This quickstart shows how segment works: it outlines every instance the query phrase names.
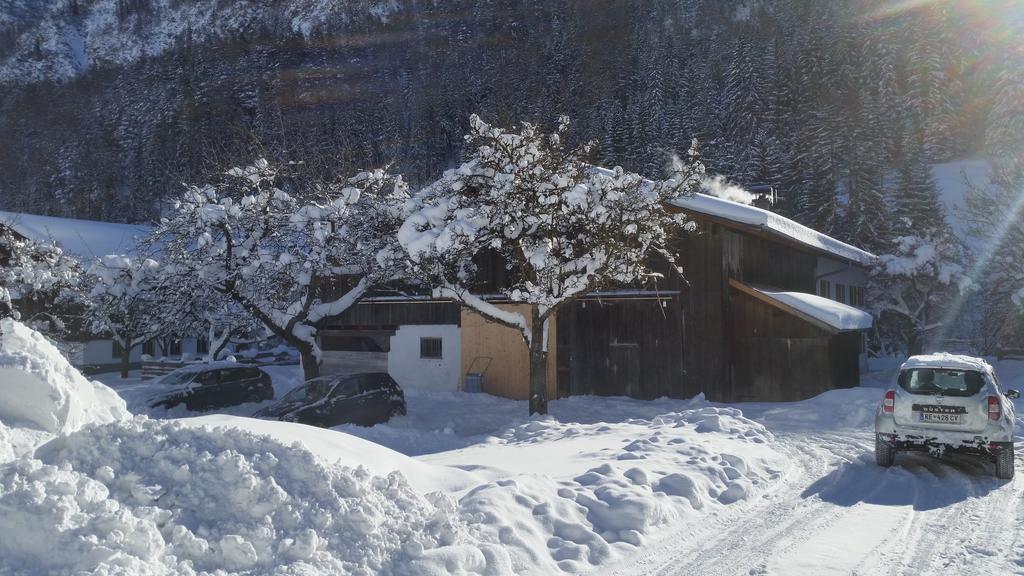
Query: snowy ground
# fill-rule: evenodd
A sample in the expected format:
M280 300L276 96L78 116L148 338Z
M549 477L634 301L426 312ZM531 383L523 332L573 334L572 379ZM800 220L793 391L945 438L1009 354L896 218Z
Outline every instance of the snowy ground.
M1024 475L1009 483L994 479L990 463L975 458L902 455L888 471L874 466L871 428L874 411L896 364L888 362L865 376L862 388L834 391L800 403L716 405L698 399L642 401L620 398L576 397L553 402L549 418L527 419L525 403L483 395L407 392L408 415L371 428L343 426L330 431L243 418L263 404L243 405L218 414L164 421L139 419L87 429L47 445L33 460L0 470L0 534L13 525L52 548L78 550L76 569L92 561L67 533L54 534L11 512L35 514L44 520L92 518L77 529L133 560L129 572L161 566L171 573L220 567L232 571L326 574L366 571L400 574L480 573L709 574L1023 574ZM150 384L105 374L100 378L119 392L132 412L147 413L140 401ZM132 530L149 538L139 542L101 532L113 521L104 503L113 501L130 513ZM1005 386L1024 390L1024 362L1002 362L996 367ZM299 381L298 368L269 367L278 396ZM22 489L27 478L36 478L36 490L75 494L35 503ZM148 414L156 419L195 415L174 412ZM94 481L105 486L106 498L96 501ZM47 434L20 435L22 445ZM5 459L0 426L0 463ZM42 470L23 464L42 461ZM147 556L146 545L161 549Z

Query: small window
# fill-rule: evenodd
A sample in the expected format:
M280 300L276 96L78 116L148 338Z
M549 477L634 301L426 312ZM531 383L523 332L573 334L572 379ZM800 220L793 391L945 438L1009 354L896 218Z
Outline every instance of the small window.
M154 355L155 345L154 347L154 342L151 340L144 343L142 347L142 353L150 356Z
M862 307L864 306L864 288L861 286L850 286L850 301L849 303L855 306Z
M123 353L123 348L120 343L116 341L112 341L112 358L120 358Z
M180 356L182 353L182 341L177 339L170 342L169 347L169 356Z
M424 359L438 359L442 358L442 338L434 337L422 337L420 340L420 357Z
M205 338L201 338L196 341L196 354L209 354L209 343Z
M826 280L819 280L818 295L826 298L830 298L831 296L830 281Z
M846 302L846 286L842 284L837 283L835 287L835 300L839 302Z

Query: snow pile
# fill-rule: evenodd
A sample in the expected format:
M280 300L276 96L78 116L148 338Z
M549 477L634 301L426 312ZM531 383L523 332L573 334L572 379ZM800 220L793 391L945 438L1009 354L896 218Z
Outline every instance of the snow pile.
M492 475L492 481L470 490L458 503L472 537L502 547L510 556L514 574L529 570L539 573L581 573L631 553L663 528L681 521L694 521L723 507L755 497L781 478L790 465L788 459L773 448L773 434L732 408L701 407L642 420L588 424L564 423L551 419L535 420L510 429L487 444L423 458L431 462L466 466L472 463L477 474Z
M189 574L220 569L230 572L329 574L400 572L428 550L459 543L463 533L452 500L440 495L421 496L411 489L400 473L374 477L364 469L328 465L300 445L287 445L265 436L233 428L188 427L180 423L141 418L90 428L54 440L37 451L38 460L20 459L0 468L0 570L153 574ZM478 552L456 546L446 553L471 558Z
M73 368L54 345L43 336L20 323L6 319L1 321L2 341L0 350L0 422L9 426L30 426L54 434L69 433L87 424L112 422L129 416L124 402L115 392L99 383L89 381Z

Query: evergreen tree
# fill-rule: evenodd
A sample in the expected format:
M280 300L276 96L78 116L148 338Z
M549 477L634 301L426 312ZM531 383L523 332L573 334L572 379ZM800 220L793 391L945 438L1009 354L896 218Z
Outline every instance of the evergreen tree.
M929 236L946 236L951 233L940 201L939 194L926 154L923 132L916 130L914 139L907 148L906 153L899 166L896 184L893 194L894 215L895 219L894 225L897 232L904 235Z
M1009 158L1024 156L1024 47L1017 46L1013 49L1007 49L1003 54L1003 60L997 83L995 100L988 125L987 140L988 148L1000 157Z
M978 280L981 286L981 312L980 339L985 353L994 353L1002 347L1024 347L1024 309L1021 305L1024 285L1024 192L1024 158L1013 161L1001 161L993 164L988 184L970 183L965 204L965 214L971 235L982 242L983 250L976 268L982 276Z

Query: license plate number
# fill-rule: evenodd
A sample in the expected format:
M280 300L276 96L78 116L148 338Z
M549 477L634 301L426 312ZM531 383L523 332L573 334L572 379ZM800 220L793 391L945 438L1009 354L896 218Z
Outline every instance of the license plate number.
M950 424L961 424L962 422L960 414L932 413L929 412L918 412L918 420L921 422Z

